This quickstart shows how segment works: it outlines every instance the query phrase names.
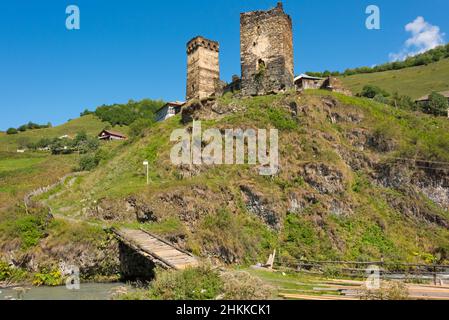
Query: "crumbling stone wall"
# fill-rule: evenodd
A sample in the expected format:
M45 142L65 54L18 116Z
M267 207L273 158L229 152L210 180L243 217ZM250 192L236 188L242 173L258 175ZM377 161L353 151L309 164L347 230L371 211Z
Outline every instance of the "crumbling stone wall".
M258 95L263 95L271 93L278 93L289 89L294 88L294 72L293 49L292 21L290 16L284 13L282 4L279 2L276 8L266 11L256 11L241 14L240 21L241 34L242 88L242 94L245 96Z
M203 99L215 94L220 79L219 56L219 43L199 36L187 42L187 50L188 62L186 100L196 99Z

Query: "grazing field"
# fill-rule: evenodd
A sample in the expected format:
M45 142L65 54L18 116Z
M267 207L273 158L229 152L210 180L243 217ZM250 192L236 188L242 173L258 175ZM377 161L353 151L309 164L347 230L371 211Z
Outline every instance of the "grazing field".
M399 70L366 74L361 74L344 77L340 77L346 87L356 93L360 92L365 85L373 85L378 86L391 93L397 92L402 95L407 95L415 99L419 98L433 91L444 91L449 90L449 59L445 59L425 66L413 67Z
M56 182L59 178L72 171L75 166L78 155L51 156L50 154L45 154L33 153L23 154L0 152L0 212L21 200L25 194L40 187L49 185Z
M25 144L29 142L35 142L43 138L47 138L51 139L67 135L70 137L74 137L78 133L82 131L86 132L89 135L95 135L99 134L101 130L105 128L108 124L103 122L93 115L88 115L83 117L72 120L62 125L49 128L33 130L28 130L15 135L7 135L3 133L0 133L0 151L4 151L11 152L15 151L20 144ZM123 133L127 134L127 128L122 128L118 127L113 130L124 132Z

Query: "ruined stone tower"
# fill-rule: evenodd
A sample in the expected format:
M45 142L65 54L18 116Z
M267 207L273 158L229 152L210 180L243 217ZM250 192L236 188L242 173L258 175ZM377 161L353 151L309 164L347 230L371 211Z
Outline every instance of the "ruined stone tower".
M209 40L199 36L191 40L187 44L187 54L188 58L187 69L187 88L186 99L189 100L196 98L200 99L208 97L215 93L220 79L219 58L219 43L215 41Z
M294 88L294 70L292 20L289 15L284 12L282 3L278 3L276 8L266 11L258 11L242 13L240 18L241 38L241 57L242 79L242 94L246 96L257 95L261 95L281 92L289 89Z

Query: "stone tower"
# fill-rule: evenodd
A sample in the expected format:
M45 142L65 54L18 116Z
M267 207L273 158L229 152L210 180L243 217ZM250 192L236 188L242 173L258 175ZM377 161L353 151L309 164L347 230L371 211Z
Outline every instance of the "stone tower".
M242 94L246 96L259 95L282 92L289 89L294 88L293 34L291 17L284 12L282 3L278 3L276 8L266 11L258 11L242 13L240 18L241 46L242 90Z
M187 44L187 54L188 58L187 67L187 82L186 99L189 100L197 98L202 99L213 95L216 91L220 79L219 56L219 43L215 41L209 40L199 36L191 40Z

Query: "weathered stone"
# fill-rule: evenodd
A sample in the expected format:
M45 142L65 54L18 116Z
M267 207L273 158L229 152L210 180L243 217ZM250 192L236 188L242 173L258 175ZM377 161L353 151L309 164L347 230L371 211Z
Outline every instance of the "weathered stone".
M199 36L191 40L187 44L188 67L187 76L187 85L186 96L187 100L196 99L202 99L214 95L220 85L219 51L219 43L215 41L209 40Z
M242 13L240 19L241 41L242 94L245 96L258 95L262 95L281 92L290 89L294 87L294 70L292 30L292 21L289 15L285 14L281 2L276 8L266 11L258 11Z

